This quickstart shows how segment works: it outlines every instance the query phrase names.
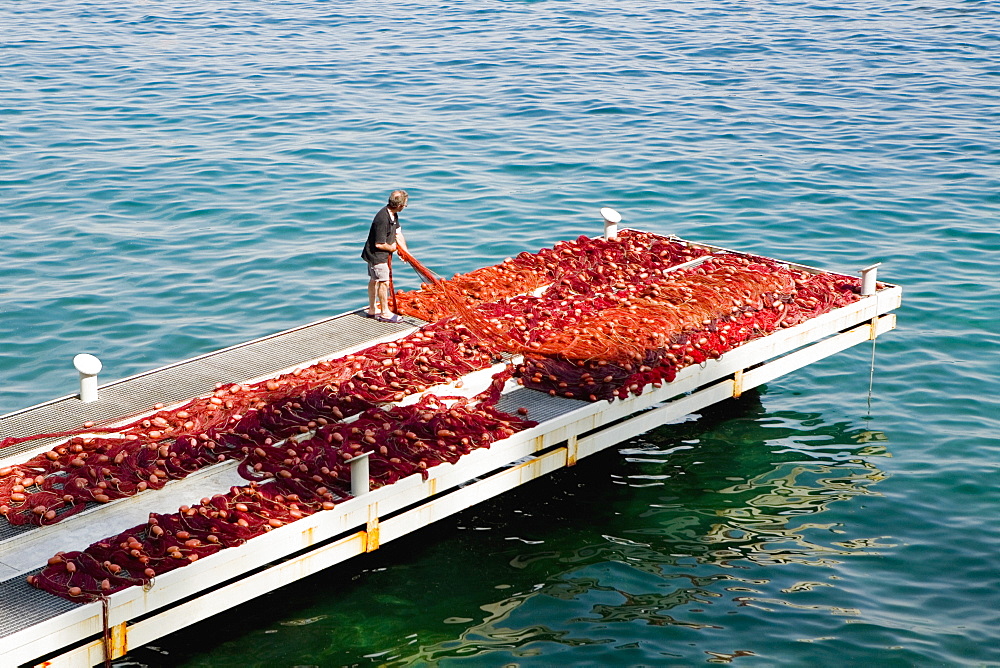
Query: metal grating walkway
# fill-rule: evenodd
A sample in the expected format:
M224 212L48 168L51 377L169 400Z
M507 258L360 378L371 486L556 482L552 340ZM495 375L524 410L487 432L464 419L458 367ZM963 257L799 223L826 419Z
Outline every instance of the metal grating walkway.
M216 383L234 383L276 373L297 365L365 344L379 338L425 323L409 317L399 324L383 323L366 317L359 310L218 351L105 385L100 388L100 401L85 404L73 395L0 417L0 438L64 431L80 428L87 421L102 423L123 419L152 409L154 403L170 404L213 392ZM4 458L34 449L48 441L38 440L12 446L0 452Z
M25 577L19 576L0 583L0 638L28 628L35 624L77 608L79 604L58 597L28 585Z
M0 520L0 542L18 536L36 529L37 527L33 525L19 525L17 526L9 524L6 520Z
M513 414L521 407L526 407L529 411L525 417L538 423L542 423L573 411L589 403L579 400L550 396L545 393L522 387L502 395L497 405L498 410Z

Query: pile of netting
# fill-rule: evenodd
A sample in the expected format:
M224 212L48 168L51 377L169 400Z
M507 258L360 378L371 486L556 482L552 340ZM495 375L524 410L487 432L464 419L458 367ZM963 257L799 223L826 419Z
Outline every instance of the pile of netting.
M350 460L364 452L369 454L372 487L379 487L416 473L427 476L427 469L441 463L457 461L461 456L537 424L524 418L498 411L495 407L510 370L497 375L487 391L471 399L425 395L416 404L388 409L369 408L353 422L321 425L307 437L269 445L260 440L244 445L241 472L253 482L168 514L151 513L147 522L95 543L82 551L56 553L40 573L27 577L31 585L72 601L92 601L125 588L149 583L153 578L322 510L332 510L337 503L350 498Z
M479 269L444 281L435 280L422 266L415 267L426 281L418 291L398 292L396 298L400 312L431 322L439 320L456 312L454 295L470 307L532 292L544 287L565 285L585 294L595 277L600 284L612 279L623 287L628 283L645 280L651 272L660 271L708 254L705 250L651 234L624 230L615 241L581 236L575 241L558 243L552 248L542 249L535 253L523 252L496 265Z
M590 299L573 310L574 317L528 338L529 351L517 371L524 385L568 397L593 401L642 393L643 388L673 381L681 368L716 358L751 339L761 337L780 327L787 327L857 299L856 286L844 278L795 272L773 263L733 256L722 256L647 284L600 296L606 307L591 310L595 300Z
M452 381L496 363L495 355L471 343L472 334L456 323L433 323L399 340L375 345L358 353L306 367L272 379L251 384L219 385L214 393L168 409L158 406L155 413L124 425L100 428L89 424L80 430L2 440L0 447L38 438L70 436L69 440L21 464L0 469L0 512L12 525L51 524L80 511L93 502L104 503L149 489L159 489L169 480L182 478L205 466L244 455L240 449L247 440L278 441L389 402L395 402L431 386Z
M617 242L583 237L534 255L523 254L500 265L426 285L416 292L396 295L401 310L410 315L449 312L476 334L479 344L500 351L524 356L516 371L522 385L560 396L594 401L642 393L643 388L673 381L680 368L714 359L741 344L782 327L789 327L860 298L860 280L835 274L802 272L770 259L737 253L711 254L702 249L650 234L625 230ZM467 294L462 293L481 280L487 285ZM484 292L495 299L489 303L478 299ZM527 276L520 285L512 276ZM503 268L514 264L515 272Z

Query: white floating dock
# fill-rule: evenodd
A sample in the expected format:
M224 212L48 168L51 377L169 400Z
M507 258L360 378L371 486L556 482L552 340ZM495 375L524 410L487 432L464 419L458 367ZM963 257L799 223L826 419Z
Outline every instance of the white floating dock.
M893 329L902 290L888 285L852 304L744 344L714 360L682 369L673 382L624 400L590 403L550 396L510 383L498 408L510 412L524 405L539 425L460 458L459 462L431 467L426 480L415 475L256 537L241 547L225 549L156 578L148 588L132 587L109 596L107 625L111 628L111 658L219 613L395 539L670 421L731 397ZM38 664L55 667L89 667L105 661L104 611L101 603L75 604L27 586L25 575L39 570L56 551L80 550L95 541L144 522L150 512L168 512L246 482L236 476L234 462L224 462L167 485L163 490L99 505L50 527L5 528L0 534L0 665ZM53 431L53 410L70 429L89 419L116 420L147 409L155 401L178 401L209 392L216 382L246 382L322 359L330 359L412 331L419 321L386 326L352 312L102 387L102 401L84 404L73 396L0 418L0 436ZM23 460L51 446L35 442L16 452L0 452L0 464ZM182 391L173 386L175 396L162 397L158 390L179 377L185 379ZM479 371L462 380L470 393L488 374ZM712 251L726 250L697 244ZM796 269L819 271L793 264Z

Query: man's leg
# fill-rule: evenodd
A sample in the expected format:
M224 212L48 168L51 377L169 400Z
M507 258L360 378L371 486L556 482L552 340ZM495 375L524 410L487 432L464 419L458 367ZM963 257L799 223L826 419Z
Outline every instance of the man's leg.
M379 315L379 310L376 305L377 288L377 284L374 279L370 279L368 286L368 294L369 302L368 315Z
M388 296L389 290L389 283L386 281L379 281L377 284L377 296L381 306L381 314L385 317L391 316L392 314L390 307Z

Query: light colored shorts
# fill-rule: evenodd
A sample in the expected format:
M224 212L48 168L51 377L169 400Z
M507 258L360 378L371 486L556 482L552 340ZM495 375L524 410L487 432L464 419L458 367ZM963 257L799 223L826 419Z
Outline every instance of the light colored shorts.
M388 263L383 263L379 264L368 264L368 272L369 276L373 281L380 282L387 282L390 280L390 276Z

